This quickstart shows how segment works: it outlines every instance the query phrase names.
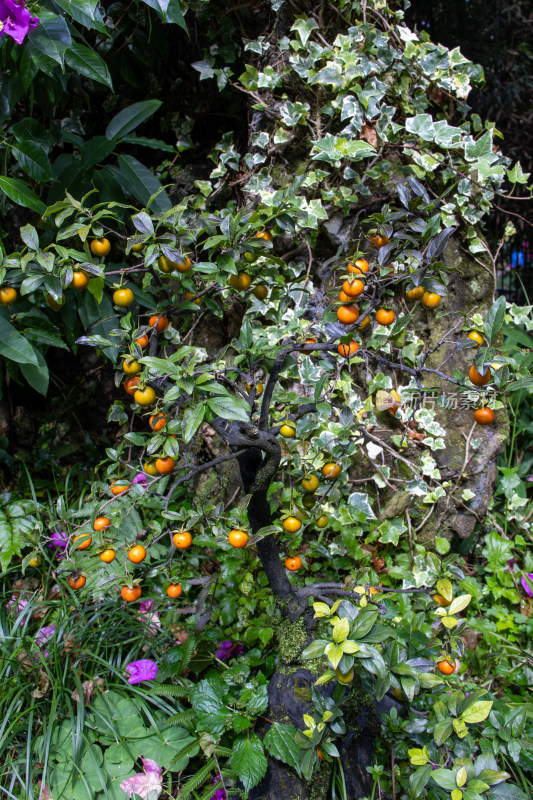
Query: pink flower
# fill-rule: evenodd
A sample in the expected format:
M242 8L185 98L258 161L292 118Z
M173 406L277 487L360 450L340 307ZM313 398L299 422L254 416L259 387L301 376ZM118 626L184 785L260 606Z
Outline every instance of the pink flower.
M130 798L133 793L142 800L146 800L149 793L155 791L158 797L162 790L162 776L163 770L155 761L148 759L142 758L144 773L136 774L120 783L120 787Z
M145 484L149 481L144 473L139 473L134 476L132 483L135 485L140 484Z
M0 39L5 35L12 37L17 44L22 45L25 38L29 31L38 26L39 18L33 18L25 7L24 0L20 3L15 0L0 0Z
M161 627L161 623L158 615L154 608L155 603L153 599L149 599L140 603L138 611L139 615L147 625L147 635L154 636Z
M69 541L67 534L63 532L52 532L50 536L50 541L48 545L49 548L59 548L64 550L67 546Z
M6 609L11 610L18 612L22 611L28 603L28 601L20 599L17 599L16 595L13 594L11 599L6 605Z
M142 682L144 680L153 680L157 674L158 668L157 664L153 660L147 659L141 659L126 666L126 670L130 673L130 677L127 682L132 685Z
M44 645L50 638L54 636L55 632L55 624L50 624L52 625L42 627L37 634L35 638L35 641L38 646Z

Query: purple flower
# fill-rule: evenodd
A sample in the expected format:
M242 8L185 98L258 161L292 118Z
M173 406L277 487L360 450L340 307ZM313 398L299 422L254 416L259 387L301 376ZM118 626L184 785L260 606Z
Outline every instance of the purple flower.
M0 38L6 35L12 37L17 44L22 45L25 38L29 31L38 26L39 18L33 18L25 7L25 0L0 0Z
M226 641L219 643L215 652L215 657L220 660L223 661L235 656L242 655L244 651L243 645L238 644L234 644L230 641L226 640Z
M50 541L48 544L48 548L58 548L65 549L68 544L68 535L64 532L53 532L50 536Z
M154 760L142 758L143 766L143 773L137 773L130 778L126 779L120 784L120 787L130 798L134 792L134 795L145 800L149 793L155 791L158 797L162 790L162 778L163 770Z
M146 475L143 473L139 473L134 476L132 483L135 485L140 484L146 484L148 481Z
M215 792L211 797L210 800L227 800L227 795L223 788L218 788ZM213 784L215 785L221 781L221 776L217 775L213 780Z
M154 679L158 671L158 666L153 660L147 659L141 659L126 666L127 671L130 673L130 678L128 679L128 683L133 685L141 682L144 680L150 680Z
M526 576L533 584L533 573L526 573L526 575L521 577L521 583L523 588L525 592L529 597L533 597L533 592L526 580Z

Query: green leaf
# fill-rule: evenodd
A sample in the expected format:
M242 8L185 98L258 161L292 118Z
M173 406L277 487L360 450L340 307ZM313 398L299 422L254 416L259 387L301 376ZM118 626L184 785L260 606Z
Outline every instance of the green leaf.
M433 771L431 776L437 785L449 791L451 791L457 787L455 774L452 770L441 768Z
M98 7L99 5L98 0L55 0L56 4L61 8L74 20L87 28L97 30L107 36L107 29L101 20L101 16Z
M16 179L0 176L0 189L16 204L30 209L42 215L47 207L30 188L23 182Z
M0 316L0 355L5 357L20 364L31 364L35 366L39 366L39 362L37 354L32 345L6 320Z
M40 351L34 350L38 361L37 365L24 363L20 364L20 369L24 377L33 389L44 396L47 394L49 383L49 373L47 364L45 359Z
M493 304L486 315L483 327L484 333L487 339L491 345L494 344L504 322L506 303L506 298L502 294Z
M371 630L379 615L379 610L373 607L368 607L361 611L351 627L350 636L353 639L361 639Z
M87 141L83 150L82 159L83 168L88 170L104 160L112 153L115 146L115 142L111 142L104 136L97 136Z
M433 734L435 741L438 745L442 745L449 737L452 733L453 729L453 724L451 718L446 719L441 721L436 724L434 730Z
M324 655L325 648L330 643L326 640L315 640L306 648L304 650L301 655L302 660L314 659Z
M487 718L492 708L493 701L478 701L464 711L461 715L461 719L468 724L472 724L481 722Z
M253 732L245 736L238 737L233 744L233 751L230 762L231 768L237 775L242 782L246 793L260 782L266 773L268 764L264 752L263 744L257 735Z
M210 409L217 417L221 417L222 419L249 422L251 410L249 405L244 399L228 396L220 398L216 397L208 400L208 405Z
M45 19L41 18L40 22L36 29L29 38L33 58L40 53L49 59L63 67L64 63L65 52L68 47L72 45L72 38L66 21L60 16L49 16Z
M306 45L313 30L319 29L317 22L313 19L303 17L296 20L296 22L291 26L291 31L296 31L302 45Z
M162 213L171 209L172 205L169 197L156 176L146 167L133 156L126 155L118 157L119 169L124 181L124 189L146 206L154 194L158 193L156 198L152 201L151 206L157 213Z
M463 796L463 792L459 789L453 789L451 792L451 800L462 800Z
M420 767L409 777L409 785L411 797L415 798L419 797L430 779L432 774L432 767L429 763Z
M162 105L162 101L153 99L132 104L121 111L112 118L106 129L105 136L109 139L120 139L138 127L144 121L153 115Z
M67 64L75 70L86 77L108 86L112 91L113 87L111 77L107 66L101 57L95 51L88 47L78 43L74 43L67 51L65 56Z
M13 556L21 554L21 549L31 543L30 535L35 530L36 519L30 512L32 507L27 503L20 503L12 500L11 494L1 496L3 508L0 508L0 563L3 571L7 568Z
M12 151L21 169L29 175L32 179L45 182L52 179L52 171L49 159L45 151L38 145L30 141L19 141L17 145L12 147Z
M229 713L212 683L208 680L204 679L195 685L191 691L190 696L192 706L197 716L200 730L205 730L213 735L220 734L224 731L226 719Z
M185 443L190 442L204 420L205 412L205 406L201 404L194 407L186 412L183 421L183 439Z
M507 169L506 173L508 180L513 183L526 184L528 180L531 173L524 173L521 166L518 161L511 170Z
M289 765L300 775L300 768L299 764L300 756L300 749L295 741L296 728L289 724L283 724L275 722L267 732L263 740L264 744L271 756Z

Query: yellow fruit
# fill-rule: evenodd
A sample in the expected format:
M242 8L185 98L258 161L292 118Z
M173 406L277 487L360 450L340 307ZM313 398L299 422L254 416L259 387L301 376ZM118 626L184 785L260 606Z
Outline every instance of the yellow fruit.
M230 285L237 290L242 291L247 290L251 283L251 277L248 273L244 272L240 272L236 275L232 275L230 278Z
M291 423L285 423L281 425L280 430L281 435L285 438L291 438L295 437L296 433L296 426Z
M303 489L307 492L315 492L319 485L319 481L316 475L312 474L307 474L302 480L302 485Z

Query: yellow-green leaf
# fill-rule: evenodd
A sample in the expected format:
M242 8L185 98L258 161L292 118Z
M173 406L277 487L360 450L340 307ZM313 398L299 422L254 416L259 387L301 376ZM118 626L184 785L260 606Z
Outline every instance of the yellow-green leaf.
M446 600L451 601L453 596L453 590L451 582L447 579L442 579L437 582L436 587L438 594L445 598Z
M323 714L322 719L323 722L327 722L333 715L331 711L326 710Z
M425 765L428 761L428 759L421 748L414 748L407 751L412 765L419 766Z
M330 607L326 603L320 602L314 602L313 606L315 613L315 618L318 618L330 616L331 612Z
M335 670L343 657L343 647L330 643L325 650L325 654L332 665Z
M453 727L456 734L459 738L464 738L468 734L468 730L466 725L463 720L456 718L453 721Z
M334 671L328 670L321 676L315 681L315 686L322 685L330 681L335 677L335 673L333 672Z
M467 772L464 766L458 770L456 777L456 782L458 787L460 788L466 783L467 779Z
M442 617L441 621L444 626L449 629L450 629L454 627L458 624L458 621L455 617L446 615L447 616Z
M451 792L451 800L462 800L463 796L463 792L459 789L453 789Z
M461 719L465 722L471 724L478 723L486 719L490 713L494 701L478 701L464 711L461 715Z
M309 728L313 731L316 726L314 719L310 715L306 714L303 715L303 720L307 728Z
M460 612L464 610L469 604L472 598L471 594L466 594L458 597L453 600L451 604L447 609L448 613L452 615Z
M349 622L347 618L342 618L337 621L334 626L332 635L335 642L340 643L344 641L347 637L349 633Z
M343 652L349 654L353 654L359 652L361 648L357 643L352 640L347 640L342 643Z
M353 588L353 592L358 594L360 595L364 595L365 593L365 588L362 586L359 585Z

